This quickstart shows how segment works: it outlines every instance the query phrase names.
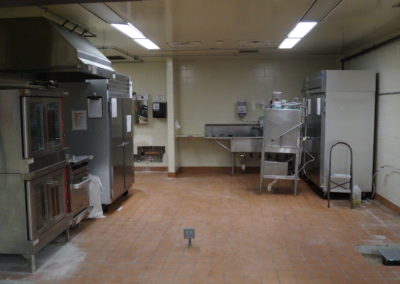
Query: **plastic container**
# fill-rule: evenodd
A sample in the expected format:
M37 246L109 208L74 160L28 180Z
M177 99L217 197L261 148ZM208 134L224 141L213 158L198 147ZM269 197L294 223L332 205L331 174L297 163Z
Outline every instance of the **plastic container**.
M353 205L355 206L359 206L361 205L361 201L362 193L361 188L357 185L356 184L353 188L353 195L352 197L353 201Z
M282 107L282 92L274 91L272 95L272 108L281 109Z

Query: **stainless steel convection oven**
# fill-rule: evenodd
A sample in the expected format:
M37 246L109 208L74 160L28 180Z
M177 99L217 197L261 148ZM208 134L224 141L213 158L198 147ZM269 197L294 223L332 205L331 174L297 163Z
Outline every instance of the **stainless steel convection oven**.
M62 233L66 232L67 240L69 237L69 231L70 216L66 212L66 166L63 118L63 100L66 93L56 89L38 85L0 86L0 254L21 254L30 262L31 270L35 272L35 254Z

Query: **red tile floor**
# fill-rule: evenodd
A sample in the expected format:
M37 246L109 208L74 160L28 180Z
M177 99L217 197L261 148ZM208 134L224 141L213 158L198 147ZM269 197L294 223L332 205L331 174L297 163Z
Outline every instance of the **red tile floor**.
M400 243L400 217L374 201L364 202L361 207L351 210L345 201L334 201L331 209L326 208L326 201L317 196L305 183L301 182L299 196L292 196L289 184L277 184L280 189L273 193L257 194L258 184L258 174L240 174L233 177L227 174L184 174L175 179L169 179L163 173L136 174L136 181L127 198L111 207L106 218L86 221L73 230L72 239L67 245L58 248L34 275L23 273L1 273L0 279L9 279L7 283L130 283L313 283L400 283L400 267L387 267L371 263L356 250L357 245ZM191 248L183 238L184 227L195 227L196 235Z

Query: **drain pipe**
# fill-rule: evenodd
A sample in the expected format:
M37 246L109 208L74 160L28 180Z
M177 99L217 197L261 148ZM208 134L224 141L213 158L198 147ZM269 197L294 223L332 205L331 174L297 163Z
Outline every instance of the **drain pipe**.
M241 162L241 169L244 171L246 167L245 162L246 158L246 154L245 153L241 153L240 156L241 160L240 164Z

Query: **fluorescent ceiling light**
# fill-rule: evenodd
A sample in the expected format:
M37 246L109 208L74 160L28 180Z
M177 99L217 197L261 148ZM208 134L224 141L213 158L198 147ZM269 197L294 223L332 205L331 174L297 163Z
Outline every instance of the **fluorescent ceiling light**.
M125 34L129 37L133 39L144 39L145 37L140 30L136 28L136 27L129 23L125 24L121 24L113 23L111 25L120 31Z
M299 22L293 30L289 33L288 38L302 38L307 34L316 26L317 22L311 22L306 21L308 22Z
M135 39L135 43L136 42L147 49L152 50L157 50L161 48L149 39Z
M285 38L287 39L283 40L279 47L279 49L289 49L295 46L300 40L300 38Z

